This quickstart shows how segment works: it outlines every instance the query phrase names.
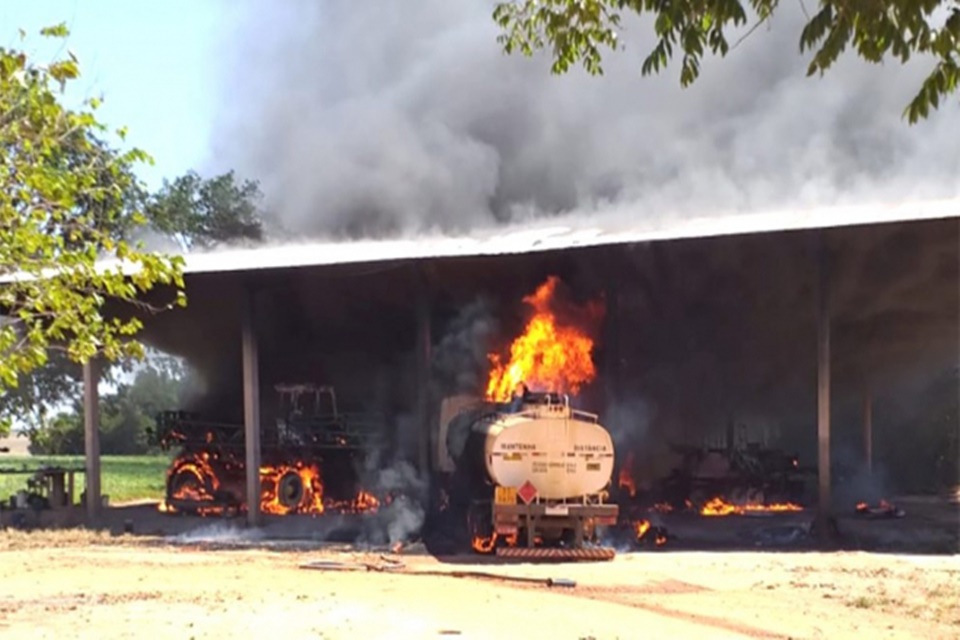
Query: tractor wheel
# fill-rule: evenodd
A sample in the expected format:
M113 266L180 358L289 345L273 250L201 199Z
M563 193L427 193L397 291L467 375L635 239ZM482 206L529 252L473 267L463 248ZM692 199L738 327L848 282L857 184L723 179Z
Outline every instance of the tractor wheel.
M193 464L184 464L175 469L171 474L167 486L167 501L194 502L199 508L204 502L213 500L213 488L211 480L198 471ZM191 511L196 509L185 509Z
M300 474L295 471L291 470L283 474L277 483L277 493L278 501L286 508L293 510L301 506L305 495L305 489L303 481Z

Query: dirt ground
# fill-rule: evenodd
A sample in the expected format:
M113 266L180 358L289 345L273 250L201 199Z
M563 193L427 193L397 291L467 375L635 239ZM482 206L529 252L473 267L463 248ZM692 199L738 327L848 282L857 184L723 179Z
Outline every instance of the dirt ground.
M314 638L644 638L960 638L960 556L901 556L859 553L731 553L674 552L626 554L606 563L537 565L465 564L474 558L442 561L425 555L389 556L403 566L386 565L385 556L318 549L281 551L258 548L223 549L79 532L33 533L0 533L0 636L7 638L268 638L276 636ZM426 575L422 572L451 572L482 571L499 575L572 579L575 587L510 582L496 578ZM338 570L305 569L300 565L318 561L341 563Z

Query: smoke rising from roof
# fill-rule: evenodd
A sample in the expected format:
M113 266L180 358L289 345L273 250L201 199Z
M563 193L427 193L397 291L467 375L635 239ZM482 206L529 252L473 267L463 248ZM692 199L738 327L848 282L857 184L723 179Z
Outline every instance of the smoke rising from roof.
M960 117L955 103L948 103L927 122L911 127L899 116L929 69L922 59L907 65L870 66L848 55L824 79L808 78L796 44L804 18L798 5L782 5L770 27L758 29L724 60L706 60L701 80L685 91L679 87L677 64L657 78L639 78L640 61L650 47L650 28L642 21L627 22L625 53L607 55L605 77L592 79L579 70L566 76L551 76L547 57L505 56L500 49L489 0L428 0L414 3L328 1L319 3L251 3L228 38L229 84L222 96L222 119L214 141L218 162L261 180L269 208L287 232L296 236L375 237L431 231L453 232L565 213L584 218L602 211L635 219L864 201L958 196Z

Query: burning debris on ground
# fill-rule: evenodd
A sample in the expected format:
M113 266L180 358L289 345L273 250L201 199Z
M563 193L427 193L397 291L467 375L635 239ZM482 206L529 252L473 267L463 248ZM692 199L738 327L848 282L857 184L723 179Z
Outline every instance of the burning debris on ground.
M803 507L792 503L757 504L758 503L734 504L729 503L718 497L714 497L705 504L700 510L700 514L706 516L716 516L737 515L789 512L803 511Z
M639 545L647 545L651 544L657 547L663 547L668 541L668 533L666 528L661 526L654 526L647 520L637 520L634 524L636 535L636 540Z
M855 513L859 516L870 519L895 518L901 518L906 515L905 511L897 507L886 500L882 499L875 505L871 505L866 502L859 502L855 508Z

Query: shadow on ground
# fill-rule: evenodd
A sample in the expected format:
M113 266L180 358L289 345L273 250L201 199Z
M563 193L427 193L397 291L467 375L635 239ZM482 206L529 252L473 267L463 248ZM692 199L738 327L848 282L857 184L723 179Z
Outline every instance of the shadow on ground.
M95 528L117 535L126 533L150 543L182 545L212 549L260 548L278 551L332 550L433 556L446 563L507 564L523 561L477 555L445 535L434 533L399 546L392 544L387 533L388 524L376 515L265 516L262 527L250 528L243 517L203 517L159 512L156 503L142 503L106 508ZM674 551L785 551L824 550L812 529L813 513L772 514L753 517L736 516L703 518L694 514L662 514L659 524L670 533L666 544L659 547L649 544L638 545L627 535L613 536L606 542L620 553L640 551L667 553ZM903 518L869 519L852 514L840 514L836 519L837 536L830 549L923 554L952 554L960 552L960 505L932 497L905 497L896 502L907 513ZM87 527L84 510L78 507L57 510L0 512L0 526L27 530Z

